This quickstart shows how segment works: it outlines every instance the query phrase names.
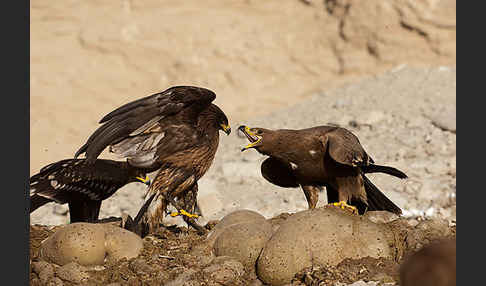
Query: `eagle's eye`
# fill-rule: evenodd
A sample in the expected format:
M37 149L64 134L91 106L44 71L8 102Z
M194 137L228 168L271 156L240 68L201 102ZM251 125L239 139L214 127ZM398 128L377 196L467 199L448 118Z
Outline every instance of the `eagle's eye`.
M263 133L263 131L259 129L257 129L256 132L257 135L262 135Z

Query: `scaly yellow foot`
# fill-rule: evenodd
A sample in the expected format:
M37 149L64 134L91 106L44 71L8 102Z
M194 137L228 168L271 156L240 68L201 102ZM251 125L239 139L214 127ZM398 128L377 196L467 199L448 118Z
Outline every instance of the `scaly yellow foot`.
M344 201L342 201L338 202L332 203L333 206L335 206L339 207L344 210L347 210L354 214L358 214L358 211L356 207L349 205Z
M170 215L173 217L180 215L189 217L190 218L196 218L200 217L196 214L193 214L189 213L183 209L182 209L178 212L172 212Z

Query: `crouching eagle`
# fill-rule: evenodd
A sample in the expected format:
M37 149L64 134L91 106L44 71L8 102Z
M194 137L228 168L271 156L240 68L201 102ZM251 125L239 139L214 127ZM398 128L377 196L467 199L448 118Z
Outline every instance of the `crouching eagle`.
M146 175L145 170L131 166L126 162L98 159L89 165L85 159L66 159L48 165L44 167L36 174L30 177L30 212L34 211L45 204L51 202L62 204L68 203L71 223L78 222L97 222L102 201L110 197L119 189L129 183L134 182L142 182L149 185L150 181Z
M328 202L361 214L368 210L385 210L401 215L401 209L385 196L364 174L369 173L385 173L400 178L407 178L406 174L395 168L386 166L376 165L373 160L362 147L357 137L346 129L333 126L320 126L306 129L296 130L283 129L275 130L260 128L250 128L246 126L240 126L239 130L243 132L250 142L242 151L252 148L256 149L259 153L269 156L261 165L261 171L264 178L275 185L288 188L301 186L306 198L309 208L315 208L318 200L318 192L322 187L326 187Z
M175 86L161 92L133 101L122 106L103 117L99 123L103 124L90 136L85 144L76 152L75 157L85 152L87 162L94 162L103 150L109 146L109 151L127 159L128 164L134 167L147 169L151 171L159 170L147 192L146 201L135 221L140 218L143 225L147 226L143 233L151 232L161 223L169 203L178 209L178 213L183 215L185 221L201 232L205 231L193 220L193 213L196 207L196 200L198 189L198 181L211 166L219 143L219 129L229 135L231 131L226 115L219 107L212 103L216 96L214 92L204 88L189 86Z

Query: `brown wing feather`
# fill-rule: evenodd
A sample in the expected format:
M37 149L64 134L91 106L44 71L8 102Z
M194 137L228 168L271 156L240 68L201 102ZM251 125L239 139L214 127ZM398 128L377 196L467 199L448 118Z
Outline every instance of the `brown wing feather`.
M107 146L119 143L124 140L129 140L134 137L144 133L141 127L151 130L163 121L162 127L170 123L175 124L182 124L195 125L197 122L197 117L200 112L209 106L215 98L214 92L203 88L187 86L176 86L159 93L128 103L109 113L99 121L104 124L98 128L88 139L86 143L76 152L75 157L78 157L81 153L86 153L86 157L89 163L92 163ZM163 132L162 128L156 128L158 132ZM154 118L160 119L154 122Z
M31 177L29 181L30 185L30 195L32 199L38 196L61 203L65 203L74 200L103 200L110 196L121 187L133 180L125 167L127 163L109 160L96 160L94 164L87 164L86 159L66 159L54 163L42 168L40 172Z
M272 157L268 157L262 164L261 167L261 171L262 175L265 179L271 183L276 185L282 187L290 188L299 186L294 175L291 170L287 165Z
M349 131L343 128L336 128L331 131L324 134L320 137L321 142L324 147L328 152L332 159L339 163L355 167L368 165L369 163L373 162L361 145L357 137Z

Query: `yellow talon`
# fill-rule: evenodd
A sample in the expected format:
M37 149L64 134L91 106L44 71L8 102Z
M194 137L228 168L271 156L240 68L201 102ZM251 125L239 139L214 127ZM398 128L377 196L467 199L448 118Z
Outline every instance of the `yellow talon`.
M147 185L150 185L150 177L149 179L148 175L146 175L145 178L140 177L136 177L136 179L137 179L143 183Z
M182 209L178 212L172 212L170 215L173 217L180 215L182 216L186 216L190 218L196 218L200 217L196 214L193 214L189 213L183 209Z
M332 203L333 206L339 207L344 210L345 209L349 210L350 211L354 214L358 214L358 211L356 207L349 205L344 201L342 201L338 202Z

